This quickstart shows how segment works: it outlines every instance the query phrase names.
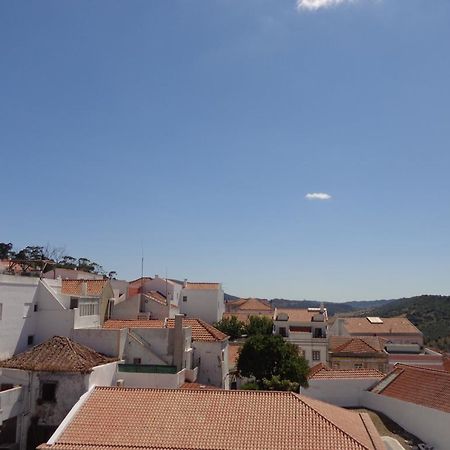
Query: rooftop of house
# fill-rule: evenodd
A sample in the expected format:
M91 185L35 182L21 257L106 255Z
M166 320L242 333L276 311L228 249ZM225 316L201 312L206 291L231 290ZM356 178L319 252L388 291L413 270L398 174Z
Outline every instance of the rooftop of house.
M394 370L388 374L375 386L371 390L372 392L401 400L450 413L450 373L445 371L401 364L397 364Z
M310 369L308 378L311 380L324 379L359 379L368 378L381 380L384 376L383 373L375 369L369 369L365 368L357 369L344 370L336 369L332 369L322 364L318 364Z
M92 296L100 296L108 280L94 280L72 279L68 279L66 280L62 280L61 289L61 293L67 295L72 295L81 296L85 295Z
M216 341L223 341L229 337L211 325L208 324L200 319L192 318L183 318L183 326L188 326L192 328L192 341L207 341L211 342ZM175 328L175 319L168 319L167 321L161 320L109 320L104 323L103 328L116 329L129 328L133 329L146 328Z
M384 351L384 345L386 341L384 338L370 336L366 337L351 337L331 336L329 340L329 351L333 354L345 353L358 354L382 354L387 356Z
M144 294L144 298L148 299L162 305L167 305L167 299L165 295L158 291L152 290Z
M55 372L85 373L89 373L94 367L112 362L118 359L107 357L89 348L74 341L67 337L55 336L54 337L37 346L25 352L16 355L4 361L0 361L0 367L30 371Z
M184 285L184 289L203 290L215 290L220 289L221 285L220 283L214 282L187 282L185 286Z
M52 445L41 445L39 449L54 450L85 449L96 450L143 449L166 450L173 449L196 450L288 450L292 449L327 450L380 450L385 448L368 414L346 410L290 392L207 390L182 389L176 390L96 387L91 393Z
M270 303L266 299L252 298L241 298L241 299L233 301L227 303L227 309L230 311L237 311L235 312L244 311L266 311L270 313L273 311Z
M422 334L419 329L414 326L406 317L379 318L367 317L352 317L350 318L344 318L345 328L349 334L358 335L359 333L366 334L411 334L413 335Z
M288 317L288 321L295 322L312 322L314 317L321 313L320 312L319 308L309 308L305 309L297 308L276 308L274 314L275 320L279 320L278 317L282 314L286 314ZM326 309L324 309L325 315L324 313L326 319Z
M235 317L240 321L243 322L247 322L251 316L260 316L267 317L272 320L273 318L273 313L269 311L262 312L246 311L241 311L237 312L227 312L223 313L222 317L223 319L230 318L234 316Z

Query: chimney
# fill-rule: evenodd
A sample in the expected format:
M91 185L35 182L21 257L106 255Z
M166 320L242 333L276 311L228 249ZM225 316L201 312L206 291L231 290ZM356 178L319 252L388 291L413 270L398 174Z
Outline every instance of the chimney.
M122 379L118 379L116 382L116 386L119 387L124 387L124 380Z
M176 365L178 371L182 370L183 366L184 347L183 324L183 320L184 314L176 314L175 317L174 342L174 365Z
M159 275L157 274L155 274L154 278L157 279L159 278Z
M185 278L183 284L183 288L186 288L187 286L188 281L187 278Z

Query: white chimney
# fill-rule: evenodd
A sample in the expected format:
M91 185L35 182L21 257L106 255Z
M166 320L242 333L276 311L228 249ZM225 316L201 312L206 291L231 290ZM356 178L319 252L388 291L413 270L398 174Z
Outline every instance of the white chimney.
M188 281L187 278L185 278L183 284L183 288L186 288L187 286Z
M116 386L119 387L124 387L124 380L122 379L118 379L116 382Z
M159 278L159 275L157 274L155 274L154 278L157 279Z

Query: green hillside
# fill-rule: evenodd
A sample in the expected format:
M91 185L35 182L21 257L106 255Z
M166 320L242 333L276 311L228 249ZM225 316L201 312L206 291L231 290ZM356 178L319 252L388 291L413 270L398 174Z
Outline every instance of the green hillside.
M441 350L450 351L450 296L425 295L415 297L398 299L370 310L370 315L382 317L390 317L404 315L424 333L426 346L437 348Z

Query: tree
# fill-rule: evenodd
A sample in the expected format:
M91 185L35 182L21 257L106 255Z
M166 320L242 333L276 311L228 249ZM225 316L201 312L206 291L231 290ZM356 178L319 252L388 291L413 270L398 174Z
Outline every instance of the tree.
M279 335L262 335L260 334L249 337L241 349L238 358L237 367L241 375L245 377L254 378L260 389L268 388L270 386L285 386L297 390L299 386L308 386L307 377L309 369L307 361L303 357L299 355L297 347L293 344L286 341ZM289 385L286 381L293 383Z
M269 317L265 316L250 316L247 323L245 327L245 331L247 335L251 336L259 334L266 335L271 335L273 332L273 322Z
M13 253L12 251L13 247L13 244L11 243L5 243L1 242L0 245L0 260L5 259L7 259L11 257Z
M231 340L241 337L244 332L245 326L243 322L238 320L236 316L232 316L224 318L220 321L214 324L215 327L221 331L229 336Z

